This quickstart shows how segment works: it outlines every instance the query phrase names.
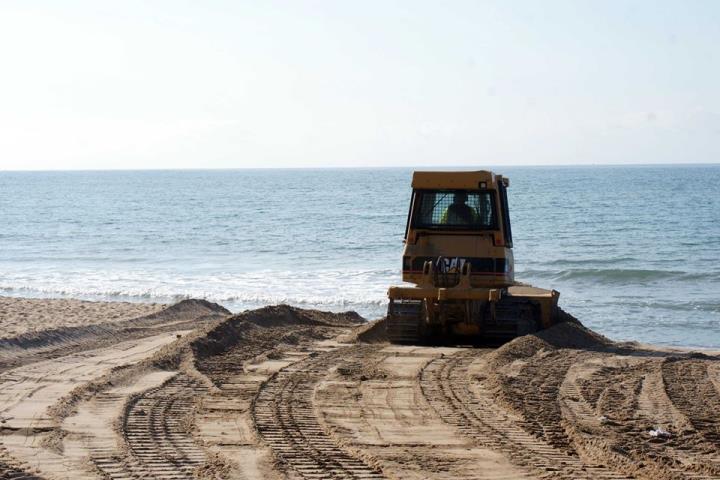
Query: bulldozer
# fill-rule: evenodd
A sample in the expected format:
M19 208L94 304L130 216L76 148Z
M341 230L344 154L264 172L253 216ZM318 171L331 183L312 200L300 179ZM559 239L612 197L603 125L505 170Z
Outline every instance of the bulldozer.
M534 287L515 281L514 272L513 244L507 193L510 181L507 177L484 171L415 171L412 178L412 193L405 232L402 265L402 279L406 286L390 286L386 331L390 342L402 344L453 343L500 343L551 326L558 321L558 292Z

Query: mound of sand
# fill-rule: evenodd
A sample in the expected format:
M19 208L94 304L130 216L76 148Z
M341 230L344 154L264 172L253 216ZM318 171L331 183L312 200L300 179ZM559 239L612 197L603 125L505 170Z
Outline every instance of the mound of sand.
M351 341L356 341L362 343L380 343L387 342L386 321L386 317L378 320L373 321L358 329L354 337Z
M499 356L511 352L513 356L521 355L524 351L528 356L542 348L607 348L613 343L601 335L586 328L574 317L561 309L558 309L558 324L549 329L515 339L502 346L498 351ZM363 343L381 343L387 341L386 326L386 317L369 323L362 328L358 329L354 340Z
M231 312L219 304L202 299L185 299L166 308L154 315L150 315L149 317L160 319L163 318L170 318L175 320L189 318L201 319L207 316L226 315L230 315Z
M355 312L334 313L315 310L306 310L284 305L277 305L244 312L229 318L193 341L191 347L196 358L201 358L221 353L246 338L252 336L257 329L276 327L311 326L326 327L351 327L363 323L364 319ZM277 342L294 343L292 331L288 331L284 336L277 338Z
M527 359L542 353L543 354L562 349L573 349L599 351L605 351L615 346L614 342L582 325L579 321L560 309L560 322L550 328L531 334L516 338L506 343L487 355L485 361L494 370L499 370L503 367L519 360Z
M366 321L360 315L353 311L337 313L315 310L310 310L302 309L282 304L244 312L234 317L230 320L241 320L249 321L264 326L290 325L293 324L303 324L307 325L312 324L334 326L350 326L364 323Z

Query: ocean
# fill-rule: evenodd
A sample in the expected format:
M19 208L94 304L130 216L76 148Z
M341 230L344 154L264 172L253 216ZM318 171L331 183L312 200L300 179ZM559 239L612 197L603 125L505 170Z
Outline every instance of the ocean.
M0 296L73 297L86 299L167 302L189 297L203 297L236 311L279 303L337 311L354 310L371 320L385 313L387 286L400 282L402 240L410 195L411 169L300 169L296 170L0 172ZM560 305L588 326L612 338L676 346L720 348L720 166L686 166L498 167L492 169L511 178L509 191L517 280L561 291Z

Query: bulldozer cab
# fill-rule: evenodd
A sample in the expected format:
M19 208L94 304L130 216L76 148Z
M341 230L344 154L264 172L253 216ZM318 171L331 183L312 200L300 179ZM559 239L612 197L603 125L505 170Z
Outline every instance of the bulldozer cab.
M403 281L419 284L423 282L421 275L424 264L429 261L436 263L439 269L467 266L471 269L471 282L474 286L499 287L513 284L512 255L512 239L507 202L507 179L486 171L474 172L414 172L412 184L413 188L405 235L405 250L403 260Z

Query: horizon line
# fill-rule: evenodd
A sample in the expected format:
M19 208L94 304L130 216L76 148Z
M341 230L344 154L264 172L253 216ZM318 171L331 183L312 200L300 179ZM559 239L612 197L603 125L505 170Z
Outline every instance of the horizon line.
M635 163L631 164L621 163L562 164L525 164L501 165L485 164L484 166L458 165L397 166L338 166L270 167L186 167L174 168L69 168L47 169L0 169L0 173L41 173L64 172L123 172L200 171L284 170L358 170L397 169L419 170L428 169L465 169L472 170L486 168L498 169L507 168L546 168L550 167L559 168L623 167L632 168L655 167L679 167L720 166L719 162L669 163Z

